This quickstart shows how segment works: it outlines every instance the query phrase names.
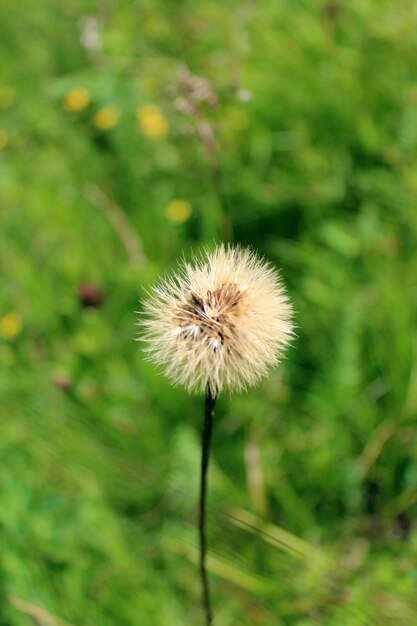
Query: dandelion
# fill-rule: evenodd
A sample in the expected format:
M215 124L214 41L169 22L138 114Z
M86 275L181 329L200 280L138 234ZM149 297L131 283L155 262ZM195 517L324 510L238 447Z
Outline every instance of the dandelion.
M207 625L212 624L212 612L206 568L206 535L205 531L207 475L213 416L216 398L222 390L241 391L258 382L266 375L271 367L279 362L293 334L292 309L278 271L250 250L242 247L220 245L213 252L207 251L202 259L186 264L176 273L164 279L154 287L144 305L145 318L139 322L144 332L140 339L146 343L145 350L149 358L159 365L174 384L184 385L189 392L206 392L202 447L199 522L200 550L200 569L203 591L203 601Z
M168 219L175 224L179 224L183 223L188 220L191 214L192 210L192 206L188 201L181 199L175 199L168 203L165 213Z
M106 131L110 130L115 127L118 123L120 118L120 114L118 110L112 107L103 107L97 111L92 120L92 124L96 128L101 131Z
M169 132L169 123L158 106L149 104L138 108L136 112L136 118L143 134L148 137L154 139L164 138Z
M148 344L145 349L153 361L161 365L173 383L184 385L190 392L205 392L208 388L213 396L217 396L222 389L241 391L247 387L256 384L280 358L292 335L291 313L292 309L277 271L249 250L241 247L226 247L222 244L213 253L207 252L204 260L196 261L194 265L188 264L177 274L164 280L155 287L145 306L146 319L142 323L145 330L143 338Z
M89 103L91 98L90 94L88 90L82 87L78 87L68 92L63 100L62 105L64 109L70 112L78 112L82 110L87 107Z
M11 340L20 334L23 325L22 320L20 313L16 312L10 312L2 317L0 320L0 337L7 340Z

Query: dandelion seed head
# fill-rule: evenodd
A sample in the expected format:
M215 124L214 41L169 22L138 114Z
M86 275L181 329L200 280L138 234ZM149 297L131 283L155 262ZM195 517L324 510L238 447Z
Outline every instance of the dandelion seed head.
M213 252L205 251L203 258L184 264L178 272L167 277L154 287L144 305L145 317L138 323L142 328L140 339L145 342L145 350L151 360L160 365L167 376L175 384L183 385L191 392L205 392L208 388L213 396L217 396L222 390L241 391L256 383L269 372L269 368L280 361L293 333L292 308L277 270L250 250L242 247L220 245Z

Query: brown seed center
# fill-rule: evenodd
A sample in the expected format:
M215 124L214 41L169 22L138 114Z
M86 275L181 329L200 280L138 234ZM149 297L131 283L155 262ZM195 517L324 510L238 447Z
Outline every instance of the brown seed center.
M218 344L223 344L231 335L234 329L233 314L242 296L242 292L238 288L236 284L231 283L222 285L214 290L209 290L202 296L191 291L187 303L179 305L176 320L179 329L179 334L196 340L211 341L216 349Z

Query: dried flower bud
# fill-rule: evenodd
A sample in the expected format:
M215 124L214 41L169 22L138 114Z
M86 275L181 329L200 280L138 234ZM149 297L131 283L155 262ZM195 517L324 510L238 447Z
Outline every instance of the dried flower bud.
M183 98L188 104L190 111L183 110L186 112L192 112L199 103L204 103L212 109L216 109L218 105L218 97L211 83L205 78L192 74L185 66L178 71L178 82L179 90Z
M103 301L103 293L101 288L91 283L86 282L80 285L78 294L80 303L83 307L90 307L97 308L101 306Z
M66 392L71 390L72 386L72 382L67 376L58 374L56 374L52 376L52 383L58 388Z

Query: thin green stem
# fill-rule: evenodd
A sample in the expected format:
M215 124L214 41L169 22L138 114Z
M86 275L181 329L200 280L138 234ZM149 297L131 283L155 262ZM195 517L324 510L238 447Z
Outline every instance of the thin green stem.
M216 399L208 389L205 400L205 407L204 422L202 434L201 480L200 485L199 520L200 556L200 573L202 585L203 598L203 604L207 626L211 626L213 617L208 579L206 565L207 540L206 535L206 512L207 490L207 473L209 462L210 449L215 405Z

